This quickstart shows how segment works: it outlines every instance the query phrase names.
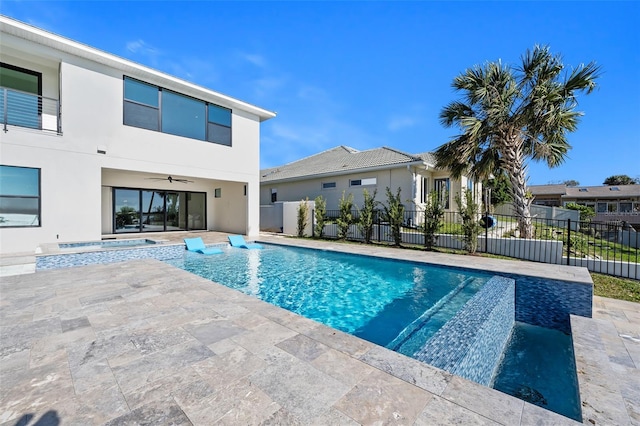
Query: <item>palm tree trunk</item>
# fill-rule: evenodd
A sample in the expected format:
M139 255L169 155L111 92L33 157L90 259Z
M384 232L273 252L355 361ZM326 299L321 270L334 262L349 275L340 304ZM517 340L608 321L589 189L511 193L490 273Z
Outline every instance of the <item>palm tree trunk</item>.
M511 193L513 200L515 213L518 223L519 237L529 239L533 237L533 229L530 210L531 200L527 193L526 180L526 174L522 151L522 144L516 141L503 150L503 165L509 177L511 185Z

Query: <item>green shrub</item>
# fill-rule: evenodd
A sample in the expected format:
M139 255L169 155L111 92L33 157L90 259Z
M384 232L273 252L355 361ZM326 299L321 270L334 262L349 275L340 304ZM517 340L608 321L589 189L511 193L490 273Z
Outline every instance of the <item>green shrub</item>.
M376 203L375 198L377 194L377 190L374 190L373 194L370 194L367 189L363 189L363 194L364 200L362 209L359 210L359 216L358 227L362 233L366 244L370 243L372 238Z
M326 221L326 202L322 196L318 196L315 200L315 211L314 209L315 222L314 233L317 238L323 238L324 234L324 228Z
M595 210L591 207L588 207L583 205L579 205L575 203L569 203L564 207L568 209L579 211L580 215L580 221L589 221L596 216Z
M436 191L432 191L428 196L424 206L423 217L423 223L421 227L424 239L424 245L427 249L431 250L436 243L438 238L437 233L441 228L443 224L444 211L444 207L440 201Z
M391 230L391 233L395 246L400 246L401 242L401 231L404 220L404 214L405 208L401 201L401 188L399 187L395 196L392 192L389 187L386 188L387 200L387 205L383 205L383 219L388 222Z
M342 196L339 202L339 216L336 220L337 225L338 229L338 239L345 240L347 236L349 229L350 224L353 222L352 210L353 208L353 195L351 194L347 197L344 190Z
M297 224L297 233L298 237L305 237L305 229L308 218L308 198L304 199L306 200L301 200L298 207Z
M468 253L472 254L477 251L478 239L478 235L481 231L481 226L478 220L479 212L479 205L475 202L472 191L468 189L464 191L464 202L460 194L456 194L455 198L462 221L463 239L465 249Z

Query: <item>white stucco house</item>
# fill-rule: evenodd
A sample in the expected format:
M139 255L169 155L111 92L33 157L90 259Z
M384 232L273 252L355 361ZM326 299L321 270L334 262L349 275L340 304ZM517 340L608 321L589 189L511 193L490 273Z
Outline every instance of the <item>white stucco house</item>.
M453 198L467 189L471 189L476 197L477 203L481 201L482 190L481 184L465 176L453 180L449 171L434 168L435 161L431 153L409 154L387 147L383 147L361 151L345 146L339 146L282 166L261 170L260 204L264 206L281 201L299 201L308 197L310 201L321 195L326 200L327 210L336 210L342 194L353 194L355 205L362 206L363 200L363 189L367 189L370 193L377 189L377 201L385 202L387 186L395 195L398 188L401 188L401 196L407 210L420 210L431 191L436 191L447 211L457 211L457 206Z
M33 252L41 243L91 241L114 235L141 236L149 232L166 232L176 230L212 230L257 236L259 231L259 163L260 123L275 116L272 112L7 17L0 17L0 116L2 128L0 147L0 253Z

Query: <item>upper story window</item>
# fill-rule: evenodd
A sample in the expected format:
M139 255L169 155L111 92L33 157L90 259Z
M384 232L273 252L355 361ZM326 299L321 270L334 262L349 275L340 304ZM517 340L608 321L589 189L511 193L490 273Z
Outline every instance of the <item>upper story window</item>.
M231 146L231 110L215 105L209 103L208 108L207 139L208 141L223 145Z
M143 82L126 77L124 77L124 124L132 126L195 139L207 141L222 145L231 146L231 110Z
M322 185L322 189L335 189L336 187L336 182L323 182Z
M377 183L377 178L372 178L356 179L350 180L350 186L357 186L376 185Z
M40 227L40 169L0 165L0 227Z
M4 124L6 118L6 124L35 129L41 129L42 102L41 98L42 90L42 77L41 73L25 69L4 63L0 63L0 96L0 116ZM5 115L5 105L7 110Z

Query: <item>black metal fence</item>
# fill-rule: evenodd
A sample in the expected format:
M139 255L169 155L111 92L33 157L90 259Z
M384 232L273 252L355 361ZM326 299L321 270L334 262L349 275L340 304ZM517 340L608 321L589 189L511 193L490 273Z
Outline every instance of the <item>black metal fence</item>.
M587 267L590 271L627 278L640 279L640 234L627 224L619 222L601 223L582 221L532 218L533 232L529 238L521 238L516 216L504 215L481 215L477 218L481 226L477 236L477 251L502 256L552 264L561 264ZM435 247L457 250L465 250L464 233L460 214L456 212L447 212L436 234ZM400 244L408 246L425 246L424 215L419 211L405 211L402 225L400 229ZM394 233L391 225L386 221L382 211L375 211L370 240L379 243L395 244ZM336 210L328 210L322 238L336 239L340 233L339 224L340 212ZM349 225L344 227L347 240L364 241L364 236L359 211L354 210ZM313 213L314 223L314 236L319 238L315 231L315 219Z

